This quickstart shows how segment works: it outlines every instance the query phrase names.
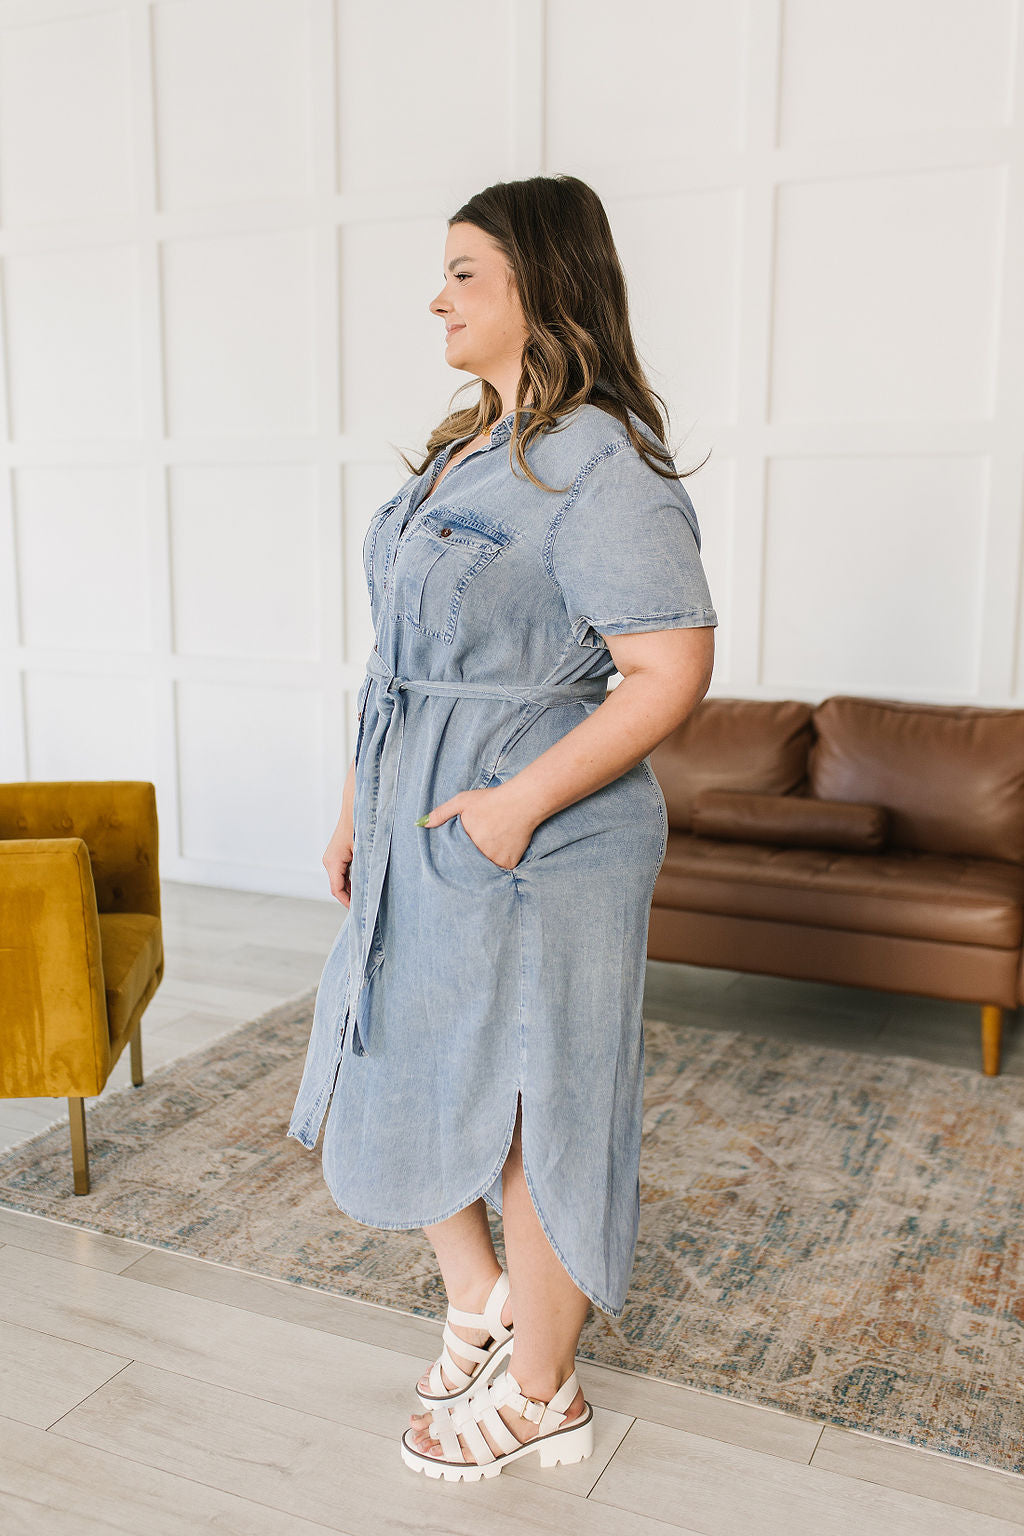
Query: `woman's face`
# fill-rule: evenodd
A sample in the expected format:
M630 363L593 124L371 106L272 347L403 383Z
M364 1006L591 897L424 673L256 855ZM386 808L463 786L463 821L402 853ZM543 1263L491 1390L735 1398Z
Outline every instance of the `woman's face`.
M445 323L445 358L449 365L490 381L504 398L514 400L527 330L511 271L501 251L485 232L470 223L454 223L449 230L444 249L444 286L429 306L431 312Z

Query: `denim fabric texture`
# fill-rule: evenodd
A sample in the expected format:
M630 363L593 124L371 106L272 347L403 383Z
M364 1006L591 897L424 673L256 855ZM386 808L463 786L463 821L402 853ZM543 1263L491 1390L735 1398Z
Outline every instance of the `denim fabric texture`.
M287 1134L312 1150L327 1115L321 1156L325 1181L338 1208L359 1222L388 1230L437 1224L482 1196L500 1214L501 1180L521 1094L523 1160L540 1224L571 1279L601 1310L620 1317L632 1272L639 1221L639 1169L644 1069L642 1002L650 905L669 836L665 799L647 758L607 785L541 821L515 869L498 866L479 849L456 816L436 828L420 828L415 821L459 792L509 780L600 706L615 667L602 636L718 625L701 560L698 519L682 482L663 479L643 461L614 417L589 403L568 414L526 450L531 468L554 492L535 487L510 460L511 413L429 493L457 443L447 445L424 476L414 476L371 517L362 548L375 640L358 698L351 903L321 975L304 1068Z

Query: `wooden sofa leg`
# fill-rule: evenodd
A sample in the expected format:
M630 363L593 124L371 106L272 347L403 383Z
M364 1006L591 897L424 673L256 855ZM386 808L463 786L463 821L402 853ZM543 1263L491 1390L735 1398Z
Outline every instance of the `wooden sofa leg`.
M1000 1061L1003 1015L1003 1009L995 1005L982 1005L982 1049L983 1069L984 1075L998 1075L1000 1071Z
M143 1082L141 1027L141 1017L140 1017L130 1038L130 1056L131 1078L133 1086L141 1086Z
M89 1194L90 1188L84 1098L68 1096L68 1102L73 1168L73 1190L76 1195Z

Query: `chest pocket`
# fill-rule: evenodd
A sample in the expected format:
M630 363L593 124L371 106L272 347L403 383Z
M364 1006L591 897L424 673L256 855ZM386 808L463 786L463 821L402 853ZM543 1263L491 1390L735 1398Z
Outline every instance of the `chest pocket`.
M471 583L495 561L512 541L512 532L471 509L442 504L429 509L400 537L394 563L394 605L396 616L424 633L449 642L454 638L462 601Z
M364 536L362 552L364 571L371 606L374 601L376 588L381 584L386 558L385 554L386 540L382 531L403 500L404 492L400 492L390 499L374 513Z

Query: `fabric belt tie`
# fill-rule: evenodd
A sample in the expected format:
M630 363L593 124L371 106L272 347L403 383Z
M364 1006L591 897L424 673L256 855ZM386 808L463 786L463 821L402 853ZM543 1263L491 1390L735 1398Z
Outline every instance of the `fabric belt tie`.
M463 697L492 698L508 702L540 705L544 708L578 699L603 700L607 694L607 679L601 678L563 684L506 686L499 684L405 678L395 674L374 648L367 663L366 674L379 683L377 709L386 722L380 753L377 814L366 862L362 923L355 926L355 955L350 959L349 998L346 1014L353 1027L353 1049L356 1055L366 1055L366 1032L361 1020L366 1001L372 946L378 923L379 907L388 866L405 717L404 697L407 692Z

